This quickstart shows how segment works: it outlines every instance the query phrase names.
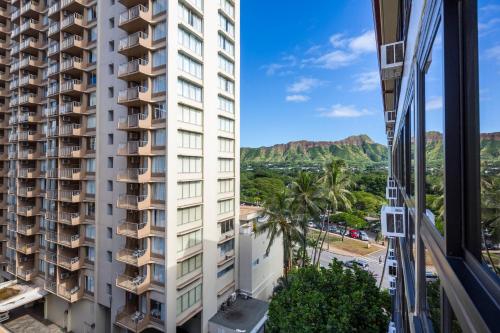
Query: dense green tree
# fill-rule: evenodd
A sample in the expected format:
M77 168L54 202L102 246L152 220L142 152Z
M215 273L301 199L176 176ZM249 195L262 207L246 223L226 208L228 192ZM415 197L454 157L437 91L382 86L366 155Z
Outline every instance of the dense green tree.
M386 200L382 197L367 192L361 191L357 191L352 193L355 198L355 200L353 208L356 210L361 212L363 216L378 216L380 213L381 207L385 204Z
M390 298L386 291L380 291L376 285L374 277L368 272L358 269L351 270L343 268L341 262L333 261L328 268L319 268L312 266L296 269L290 272L287 280L282 280L270 302L266 332L298 332L302 333L347 332L386 332L390 316Z

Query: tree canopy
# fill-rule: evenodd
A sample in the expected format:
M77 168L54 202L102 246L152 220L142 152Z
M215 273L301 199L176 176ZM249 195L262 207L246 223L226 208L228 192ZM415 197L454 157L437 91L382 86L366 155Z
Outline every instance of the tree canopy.
M390 297L386 291L379 291L371 273L358 269L344 269L339 261L334 260L327 269L310 266L292 270L289 274L287 281L282 280L282 285L278 287L270 303L266 331L271 332L299 332L303 333L328 332L386 332L390 316Z

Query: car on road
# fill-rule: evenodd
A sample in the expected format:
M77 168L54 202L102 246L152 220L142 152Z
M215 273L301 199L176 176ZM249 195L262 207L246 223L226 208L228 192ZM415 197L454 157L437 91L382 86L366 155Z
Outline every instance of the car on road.
M308 223L308 227L311 228L316 228L317 227L315 223L313 221L309 221Z
M345 266L351 268L358 267L362 269L367 269L369 265L367 261L362 259L356 258L356 259L348 261L344 263Z
M354 229L350 229L352 230L349 230L349 237L356 239L358 239L360 237L359 232L359 230Z
M359 239L360 239L364 241L368 241L369 239L367 233L364 231L359 231Z
M427 270L425 274L426 280L426 282L433 282L438 280L438 275L434 272L428 271Z
M334 226L330 226L329 228L329 232L332 233L338 233L340 232L338 227Z

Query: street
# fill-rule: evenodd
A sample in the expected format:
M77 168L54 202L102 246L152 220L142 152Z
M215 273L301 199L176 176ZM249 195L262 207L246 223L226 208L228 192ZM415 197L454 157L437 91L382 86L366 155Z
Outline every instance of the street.
M373 273L377 281L377 285L379 284L382 273L383 265L385 257L386 252L385 248L376 252L370 254L366 256L352 256L330 252L324 250L321 255L320 260L320 265L323 267L327 267L331 261L335 258L340 261L345 262L352 260L357 258L362 259L367 261L369 266L367 270ZM382 284L382 288L387 289L388 287L388 279L387 268L386 270ZM312 256L312 249L309 249L309 255ZM379 257L383 258L380 264L379 262Z

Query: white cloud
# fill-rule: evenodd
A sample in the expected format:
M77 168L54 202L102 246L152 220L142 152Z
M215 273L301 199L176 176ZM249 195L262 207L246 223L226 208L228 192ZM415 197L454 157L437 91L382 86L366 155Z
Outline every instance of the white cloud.
M289 86L288 85L287 91L291 93L301 93L309 91L314 88L323 84L323 82L317 79L311 78L300 78L300 79Z
M438 97L433 97L426 101L426 110L430 111L435 110L439 110L443 108L443 103L442 96L436 96Z
M293 95L290 95L286 96L286 101L289 102L299 103L308 101L310 99L309 96L297 94Z
M488 32L488 31L492 29L500 23L500 18L494 18L487 21L481 22L478 23L478 29L480 33Z
M380 76L378 71L371 71L369 72L361 73L355 77L355 85L354 90L357 91L371 91L376 89L380 87Z
M373 30L369 30L371 31L367 31L359 36L352 38L349 42L349 47L353 52L358 53L371 53L376 51L376 49L375 34Z
M335 69L347 66L351 64L359 58L363 54L376 52L375 34L373 30L369 30L357 36L349 37L343 34L337 33L332 35L329 39L329 43L330 45L325 52L315 57L308 58L303 60L303 64L310 64L329 69Z
M321 117L336 118L355 118L370 115L374 113L366 109L359 109L353 105L349 105L335 104L329 109L319 109Z
M281 62L273 63L260 67L266 71L266 75L270 76L277 75L287 75L293 73L292 68L296 67L298 63L298 61L296 57L292 55L286 55L281 58Z
M487 58L494 59L500 62L500 45L498 45L486 50L486 52L485 53Z

